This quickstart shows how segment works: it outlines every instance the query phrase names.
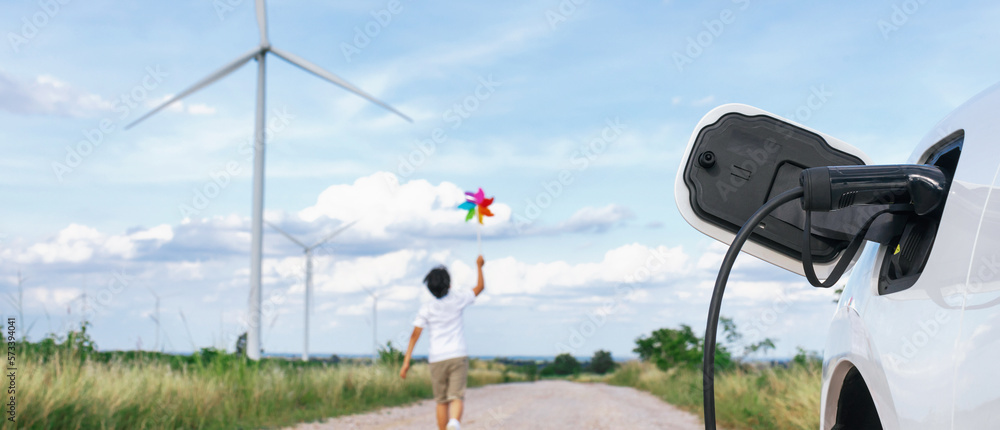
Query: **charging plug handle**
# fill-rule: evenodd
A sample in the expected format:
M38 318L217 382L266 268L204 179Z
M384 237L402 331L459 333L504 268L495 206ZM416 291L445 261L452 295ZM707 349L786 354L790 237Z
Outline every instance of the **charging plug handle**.
M801 201L803 209L807 211L832 211L856 205L912 204L917 215L924 215L935 210L944 199L947 180L943 172L935 166L927 165L876 165L872 166L829 166L804 169L799 180L805 193Z

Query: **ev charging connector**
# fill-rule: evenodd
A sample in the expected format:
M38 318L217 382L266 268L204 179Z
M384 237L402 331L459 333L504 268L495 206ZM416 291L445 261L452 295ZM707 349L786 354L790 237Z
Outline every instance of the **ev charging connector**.
M912 204L914 212L918 215L925 215L936 209L944 199L946 180L944 173L937 167L928 165L887 165L863 166L833 166L809 168L802 171L800 182L803 188L802 208L806 211L833 211L857 205L894 204Z

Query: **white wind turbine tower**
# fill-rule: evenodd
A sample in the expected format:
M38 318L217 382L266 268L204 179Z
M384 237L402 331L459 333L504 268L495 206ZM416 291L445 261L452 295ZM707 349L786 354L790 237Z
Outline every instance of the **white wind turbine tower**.
M311 306L312 274L312 254L313 250L329 241L353 225L358 221L354 221L342 227L310 246L298 240L272 223L264 221L270 226L277 231L296 244L302 247L304 252L306 261L305 276L305 302L304 345L302 357L303 361L309 361L308 347L309 343L309 327Z
M376 364L378 353L377 326L377 312L378 294L376 290L370 289L366 287L362 286L370 295L373 299L372 316L373 340L373 348L372 365Z
M260 35L260 44L223 67L163 103L125 127L129 128L168 106L230 74L251 60L256 60L258 64L255 129L252 226L249 309L249 322L247 344L247 356L255 360L260 358L261 348L261 269L263 222L265 133L265 93L266 55L272 54L318 77L343 88L372 102L398 115L411 123L413 121L399 111L322 68L295 55L271 46L268 39L266 10L264 0L256 0L256 14Z

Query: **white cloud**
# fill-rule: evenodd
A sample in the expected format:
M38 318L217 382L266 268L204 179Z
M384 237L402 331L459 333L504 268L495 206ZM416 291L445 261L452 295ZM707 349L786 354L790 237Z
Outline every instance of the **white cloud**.
M314 291L318 293L354 293L378 290L397 283L416 271L423 270L423 266L430 267L428 253L423 250L404 249L375 256L364 256L348 259L332 256L314 257L313 281ZM304 257L287 257L277 260L270 260L265 266L266 272L279 278L294 279L297 286L304 277Z
M150 98L146 100L144 104L148 109L152 109L158 106L174 97L174 94L167 94L157 98ZM164 110L174 112L184 112L184 101L179 100L165 107Z
M705 106L715 101L715 97L714 95L710 95L705 97L691 102L692 106L700 107L701 106Z
M490 261L484 272L489 274L490 281L489 290L491 294L499 295L530 294L564 294L584 288L591 288L638 281L658 283L676 279L689 272L688 263L690 259L681 247L669 248L664 246L650 247L638 244L628 244L609 250L600 262L571 264L563 261L556 261L541 263L527 263L519 261L513 256ZM473 285L475 281L473 268L461 260L450 264L454 282L464 285Z
M421 179L400 184L392 174L382 172L324 190L313 205L296 213L268 212L266 217L309 244L348 221L362 220L335 240L333 246L318 248L314 257L315 326L349 331L371 314L370 290L379 293L379 320L386 333L407 325L420 302L433 300L422 283L423 276L435 265L447 263L455 288L470 288L477 282L472 261L453 254L451 236L465 236L470 227L455 207L464 199L464 190L446 181L435 185ZM5 242L0 249L0 269L13 271L12 263L24 268L32 279L29 309L79 306L68 303L85 291L96 298L122 269L133 282L113 297L96 320L134 320L132 324L147 324L153 301L143 287L150 287L166 298L163 306L182 306L193 326L215 327L222 311L225 330L235 329L245 308L248 280L249 218L232 215L201 219L187 219L179 224L134 228L118 235L75 223L39 243ZM715 244L693 256L680 247L632 243L611 247L601 257L587 261L569 261L560 256L548 261L528 261L516 253L489 259L485 268L487 289L476 306L524 318L541 318L554 326L543 330L563 330L579 316L596 310L615 297L621 284L632 286L630 295L607 319L634 329L642 314L653 317L652 323L668 325L699 318L707 302L725 245ZM740 258L727 294L726 315L751 322L763 307L781 298L795 303L796 309L828 309L829 292L808 288L752 258ZM265 319L268 323L278 314L302 315L304 262L302 251L270 230L265 239L263 277L265 298L280 297ZM540 234L584 234L614 227L632 217L630 210L614 204L602 207L584 208ZM487 222L487 234L510 234L510 208L495 204L497 216ZM275 331L288 330L289 318L280 318ZM126 340L101 338L100 343L122 346ZM132 327L112 332L135 332ZM267 342L286 342L277 337Z
M205 104L192 104L187 107L187 113L194 115L211 115L216 113L216 108L209 106Z
M158 246L173 239L173 229L168 225L162 225L146 230L140 230L129 234L119 235L106 235L93 228L73 223L66 227L49 240L31 245L25 250L17 252L10 249L3 250L2 255L6 258L13 258L19 263L31 263L35 262L52 263L62 262L79 263L101 257L118 259L135 257L137 248L144 246Z
M359 221L336 239L337 244L355 254L380 255L402 248L428 245L429 240L452 239L464 240L474 233L474 225L465 222L458 205L464 201L464 191L454 184L446 182L435 185L423 180L413 180L401 185L392 173L381 172L358 179L352 184L330 186L320 194L316 204L296 213L268 212L266 218L299 239L310 244L350 222ZM21 248L0 249L0 256L22 263L84 263L90 261L123 261L147 258L163 261L182 261L245 253L251 239L249 218L236 215L197 219L189 218L174 226L164 224L150 228L138 227L124 234L103 233L92 227L76 224L69 225L50 238ZM552 228L538 230L529 234L604 232L633 216L629 210L616 204L599 208L584 207L568 219ZM486 219L483 236L511 236L515 234L510 207L501 202L490 206L496 216ZM301 251L268 228L264 252L273 255L300 255ZM447 255L437 251L432 259L443 262ZM275 276L289 275L280 267L275 269Z
M234 232L246 230L247 222L237 216L189 222L173 227L163 225L119 235L107 235L89 227L73 224L48 241L26 247L28 275L60 269L56 275L37 277L26 299L43 304L50 310L66 307L84 291L96 297L113 275L92 272L87 266L125 266L132 285L115 294L97 321L134 319L144 325L154 302L138 285L152 288L166 298L167 309L180 305L194 326L216 327L220 310L226 310L225 329L238 324L244 308L247 281L246 237L234 238ZM650 315L663 325L695 318L706 304L717 268L705 263L706 255L716 255L718 246L709 249L702 255L689 255L682 247L652 246L634 243L610 248L598 260L575 262L560 260L529 262L515 255L489 259L485 268L487 288L476 307L500 309L519 318L540 318L554 325L539 330L558 334L577 322L579 316L602 308L603 304L616 297L617 285L631 285L631 292L622 304L606 317L617 324L633 324L636 315ZM472 288L476 279L473 262L456 258L446 246L435 248L404 247L372 255L317 254L314 260L315 326L341 330L364 323L371 314L370 290L379 294L379 320L387 333L407 325L420 302L433 300L421 281L429 268L447 261L454 288ZM736 272L727 294L726 314L751 323L769 303L787 299L797 309L829 308L829 292L774 278L747 279ZM264 255L264 297L281 297L272 312L264 317L270 322L278 314L301 315L304 260L300 251L277 252L273 249ZM275 330L288 330L287 324L296 324L281 318ZM122 344L121 340L100 339L101 344ZM161 261L175 259L178 253L187 258L179 261ZM776 326L768 335L783 334ZM214 236L199 236L213 231L220 232ZM273 337L269 342L286 343ZM58 265L67 262L88 264Z
M111 110L113 106L113 102L104 99L98 95L86 92L75 87L50 75L41 75L29 81L19 79L0 72L0 109L17 114L30 114L51 115L75 117L87 117Z
M383 239L400 234L415 234L431 236L454 236L457 229L465 224L457 207L464 201L464 190L449 182L443 182L435 186L424 180L414 180L401 184L393 173L379 172L372 175L360 178L350 185L335 185L329 187L321 193L315 205L304 209L297 214L302 220L311 222L323 217L343 221L359 221L351 230L363 232L375 239ZM490 206L495 216L487 219L483 232L496 232L508 226L511 215L510 207L502 203L496 203Z
M218 112L216 108L203 103L187 104L182 100L178 100L163 108L167 111L179 113L186 113L192 115L212 115ZM174 94L167 94L157 98L151 98L145 101L145 105L148 109L152 109L167 101L175 96Z
M625 220L631 219L635 217L633 213L627 208L616 204L611 204L600 208L586 207L579 210L564 222L559 224L556 229L557 231L574 232L584 232L588 231L599 232L604 232Z

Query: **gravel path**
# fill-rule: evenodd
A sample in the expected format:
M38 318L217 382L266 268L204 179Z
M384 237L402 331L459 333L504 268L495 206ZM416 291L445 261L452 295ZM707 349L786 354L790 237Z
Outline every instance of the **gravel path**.
M609 386L602 384L584 384L565 381L542 381L533 383L513 383L489 386L467 390L465 411L462 426L463 430L540 429L662 429L695 430L703 428L699 417L663 402L650 394L630 388ZM433 401L423 401L413 405L386 409L366 414L341 417L320 423L303 423L293 428L296 430L400 429L429 430L436 429Z

